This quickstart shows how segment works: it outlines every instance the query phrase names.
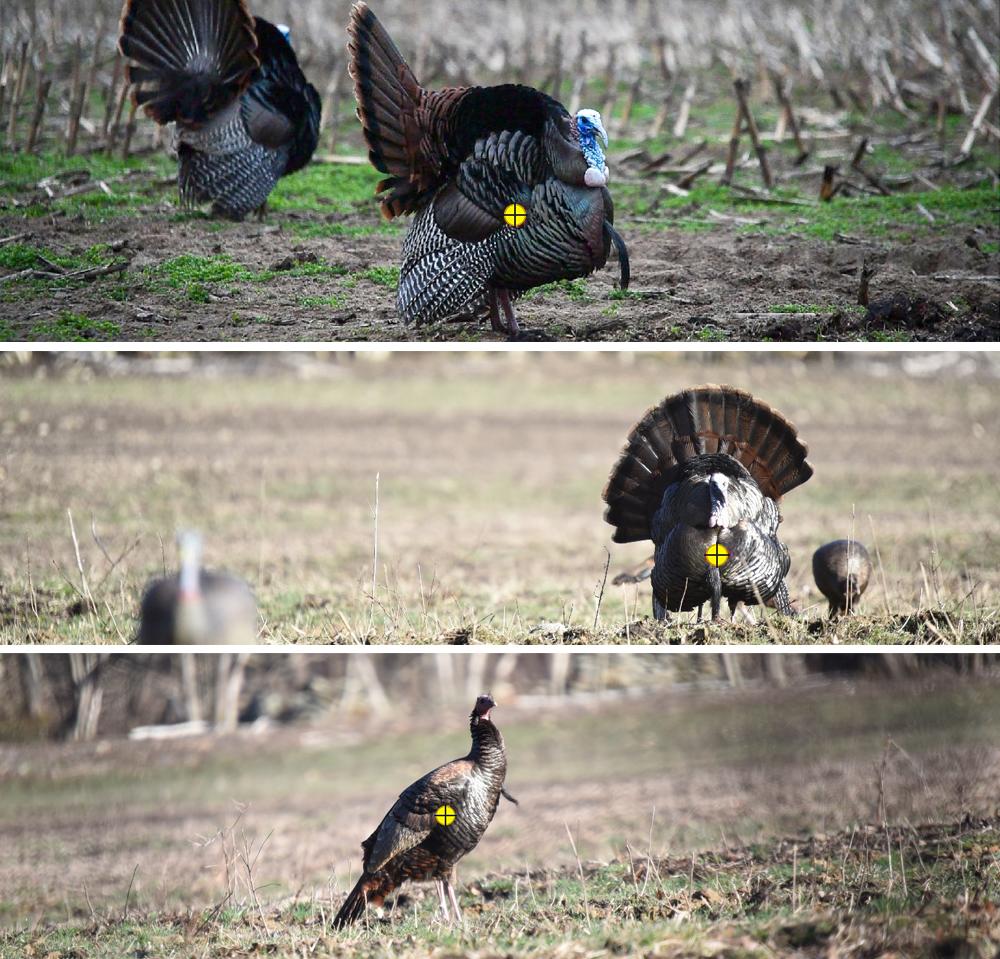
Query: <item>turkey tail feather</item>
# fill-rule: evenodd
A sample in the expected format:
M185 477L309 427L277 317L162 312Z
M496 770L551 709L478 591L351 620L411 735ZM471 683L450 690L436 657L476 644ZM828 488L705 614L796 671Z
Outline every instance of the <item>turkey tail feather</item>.
M408 183L414 170L415 152L419 138L415 116L421 102L423 90L388 33L365 3L359 1L352 9L348 30L349 72L354 81L358 115L369 150L369 158L375 169L393 176L379 185L379 192L395 188L402 194L409 194ZM404 199L389 198L384 202L383 212L389 219L410 208Z
M248 87L259 64L254 21L244 0L126 0L121 17L119 50L130 61L127 72L135 103L159 124L174 122L190 126L202 125L238 98Z
M363 874L348 895L333 921L333 927L342 928L355 922L363 917L369 904L376 906L381 906L387 894L392 891L392 887L385 882L380 882L377 876Z
M694 457L709 454L726 454L744 466L766 495L775 500L812 476L812 468L806 459L808 448L798 437L796 429L782 414L745 392L728 386L706 385L669 396L651 410L632 429L602 495L607 505L605 520L616 528L613 538L615 542L630 542L650 538L650 519L661 503L665 489L678 475L680 465Z
M613 244L617 252L619 262L620 274L619 288L622 290L627 290L630 282L630 263L627 248L622 237L613 227L609 221L605 220L604 225L604 229L609 239Z

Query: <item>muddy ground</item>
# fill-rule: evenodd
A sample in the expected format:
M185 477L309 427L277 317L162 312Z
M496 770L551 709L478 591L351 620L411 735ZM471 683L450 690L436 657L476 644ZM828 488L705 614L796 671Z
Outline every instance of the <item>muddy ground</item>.
M615 262L568 293L560 288L534 294L517 308L525 339L579 341L892 339L957 341L994 340L1000 328L997 282L960 278L1000 275L1000 258L964 241L964 235L922 237L906 244L883 240L833 243L795 233L794 227L777 235L749 232L739 224L722 224L707 232L651 227L625 218L617 225L629 242L633 280L628 298L613 299L619 273ZM79 254L98 244L109 244L133 276L179 255L224 256L254 272L275 271L274 281L213 287L205 302L193 302L173 289L157 290L134 285L122 303L109 297L106 278L0 304L9 339L33 339L32 331L67 311L114 325L118 334L108 338L93 330L90 337L131 341L320 341L503 340L484 323L463 320L416 328L402 324L394 309L394 284L361 279L349 285L330 275L294 276L289 269L303 263L321 264L349 274L398 266L403 230L327 237L302 237L288 228L301 225L301 215L271 214L266 222L219 226L207 220L177 218L149 208L130 217L94 222L59 216L27 220L0 214L0 235L25 234L22 243ZM883 304L873 314L856 307L861 260L878 267L871 298ZM345 227L378 225L371 213L338 220ZM302 305L308 298L335 299L335 303Z

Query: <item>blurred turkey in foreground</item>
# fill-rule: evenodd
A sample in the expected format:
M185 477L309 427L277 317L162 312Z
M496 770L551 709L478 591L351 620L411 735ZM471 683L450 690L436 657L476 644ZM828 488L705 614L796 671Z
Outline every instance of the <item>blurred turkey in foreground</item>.
M364 2L353 7L349 28L350 71L371 163L388 177L378 184L383 215L388 219L408 212L417 214L404 242L397 306L403 320L422 323L460 315L489 316L494 330L514 335L519 332L512 301L527 290L548 282L587 276L605 265L613 242L618 251L622 290L629 285L627 249L613 227L613 206L607 187L608 171L598 139L608 140L598 112L582 109L573 118L559 102L530 86L510 85L424 90L380 23ZM504 212L517 203L527 215L506 221Z
M287 36L287 31L249 13L244 0L126 0L121 17L119 49L129 59L128 79L134 86L133 98L157 124L175 123L181 200L185 206L211 201L213 213L238 220L253 210L261 211L279 178L306 166L318 142L321 99L302 74Z
M143 644L245 644L257 642L257 608L254 596L246 582L230 573L209 571L201 568L201 538L196 532L186 532L179 535L181 567L178 574L154 580L148 586L141 602L139 635L136 642Z
M453 886L456 862L476 847L496 813L501 795L516 802L505 790L506 755L503 737L489 717L496 704L489 693L478 697L470 717L471 749L466 757L446 763L417 780L403 792L374 832L361 844L364 851L362 875L332 922L338 929L356 921L364 915L368 905L381 906L387 895L407 881L436 881L444 921L451 922L450 903L456 920L461 921L461 914Z
M812 560L813 574L817 586L829 602L829 614L831 618L854 611L868 585L872 570L872 564L867 549L857 541L844 539L830 542L817 549Z
M795 428L782 415L749 394L725 385L693 388L667 398L636 424L604 490L605 520L615 527L614 542L625 543L650 539L656 544L651 578L654 618L665 619L667 611L687 611L711 600L713 620L719 617L722 596L727 598L732 612L738 603L766 603L784 613L793 613L784 579L790 567L788 551L776 536L781 518L777 500L813 475L805 446L798 438Z

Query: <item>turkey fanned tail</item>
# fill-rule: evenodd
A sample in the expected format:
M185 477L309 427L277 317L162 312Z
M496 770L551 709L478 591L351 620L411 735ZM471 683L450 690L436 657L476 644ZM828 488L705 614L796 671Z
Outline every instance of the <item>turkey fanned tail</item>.
M173 122L194 127L207 122L224 108L238 99L247 88L259 63L253 17L242 0L126 0L121 19L119 49L130 61L126 75L134 87L135 102L160 125Z
M691 610L710 600L714 617L724 596L733 610L738 602L765 603L787 613L792 611L784 581L790 565L788 551L776 536L781 519L777 500L813 475L805 447L792 424L779 413L747 393L730 387L709 385L671 395L647 413L632 430L604 490L605 520L615 527L614 541L623 543L651 539L656 546L651 580L654 594L654 615L661 619L667 610ZM724 546L724 556L717 566L709 561L709 551Z

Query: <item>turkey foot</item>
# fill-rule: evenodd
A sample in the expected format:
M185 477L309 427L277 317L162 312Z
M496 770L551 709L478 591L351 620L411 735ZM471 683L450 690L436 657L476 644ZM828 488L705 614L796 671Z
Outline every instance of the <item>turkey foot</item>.
M489 310L492 329L497 332L505 333L512 338L517 336L519 332L519 326L512 305L509 291L502 289L491 289L489 295ZM502 309L503 319L499 316Z

